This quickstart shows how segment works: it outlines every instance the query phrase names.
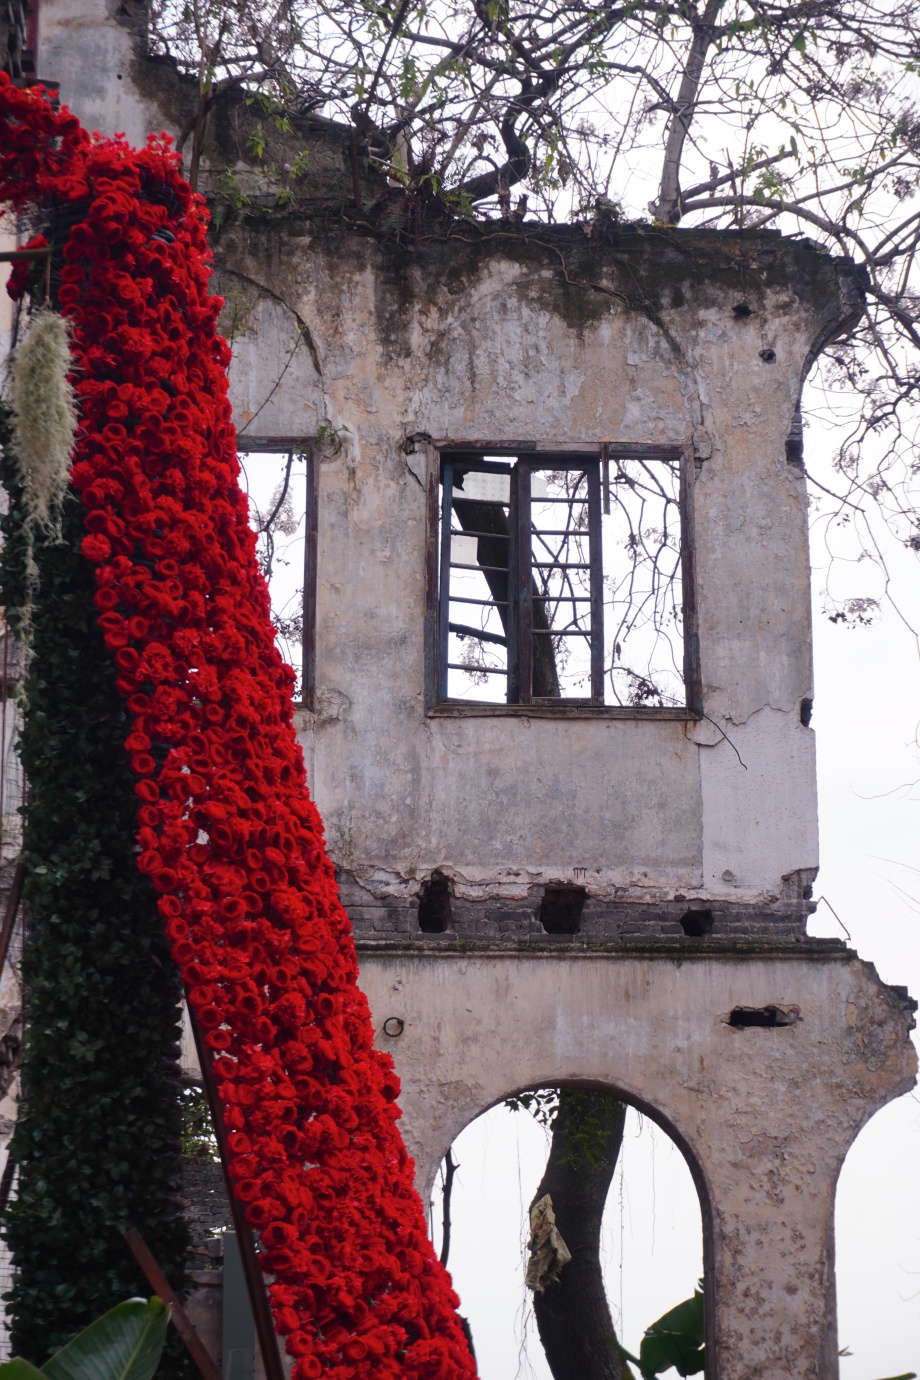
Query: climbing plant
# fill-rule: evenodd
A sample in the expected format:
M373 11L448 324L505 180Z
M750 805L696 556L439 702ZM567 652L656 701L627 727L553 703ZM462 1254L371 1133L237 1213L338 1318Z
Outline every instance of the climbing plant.
M60 537L37 528L27 537L20 472L7 411L0 411L0 480L10 498L10 509L0 522L4 539L0 572L7 622L18 631L23 602L30 598L32 657L25 689L29 705L19 747L29 786L23 853L29 922L22 966L29 1007L22 1063L23 1095L11 1151L18 1168L18 1188L4 1215L3 1229L17 1265L10 1298L13 1350L38 1364L116 1300L146 1291L146 1283L122 1238L120 1227L137 1225L177 1290L184 1289L187 1230L178 1205L180 1142L178 1054L180 984L157 911L154 888L137 869L132 778L123 748L129 720L94 616L92 567L81 555L82 510L74 494L64 501ZM39 588L27 589L27 546L33 546ZM170 1350L167 1363L172 1374L185 1372L181 1353Z

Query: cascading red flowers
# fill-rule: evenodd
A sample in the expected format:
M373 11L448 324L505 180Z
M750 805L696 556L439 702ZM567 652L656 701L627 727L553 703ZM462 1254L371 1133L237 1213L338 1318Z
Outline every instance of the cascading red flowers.
M358 986L355 952L292 725L292 675L274 646L267 589L258 569L238 469L226 378L229 350L215 330L220 301L210 295L205 206L182 179L165 135L137 151L121 140L91 138L66 109L54 110L38 88L20 92L0 73L0 203L70 209L57 299L73 326L74 377L81 422L71 479L86 508L82 554L96 567L98 619L133 720L125 745L137 783L139 868L152 879L175 958L214 1057L229 1138L231 1176L260 1242L277 1329L295 1359L295 1380L459 1380L476 1375L447 1275L432 1253L408 1157L396 1125L398 1083L390 1057L374 1050L370 1012Z

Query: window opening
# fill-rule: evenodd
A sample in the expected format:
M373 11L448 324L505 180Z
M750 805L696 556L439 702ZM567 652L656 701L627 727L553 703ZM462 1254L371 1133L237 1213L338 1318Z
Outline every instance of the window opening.
M580 931L582 915L587 896L586 890L581 887L558 885L546 886L538 914L539 921L546 932L552 934L574 934Z
M598 457L545 455L505 458L457 452L442 454L439 607L439 689L441 700L493 703L682 707L686 705L680 462L675 453L609 455Z
M250 524L257 537L257 560L268 585L276 644L284 660L293 667L296 677L294 696L312 708L315 583L316 508L312 457L308 449L294 445L265 443L266 449L239 451L241 485L249 501Z
M451 901L449 880L441 871L436 869L429 880L422 886L419 897L418 916L419 929L425 933L444 933L449 929L451 918Z

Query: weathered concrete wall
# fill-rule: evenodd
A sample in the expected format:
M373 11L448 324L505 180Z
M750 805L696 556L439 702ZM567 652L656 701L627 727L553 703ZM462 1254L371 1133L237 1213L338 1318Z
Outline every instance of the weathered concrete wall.
M679 933L678 911L692 900L715 902L723 926L803 921L803 894L818 863L813 734L801 721L801 701L812 698L805 477L785 456L802 375L815 345L858 310L858 295L846 266L772 237L626 233L601 246L575 230L463 235L399 251L360 234L301 228L295 237L283 229L233 227L219 238L220 284L254 305L236 340L232 377L246 439L331 427L340 441L321 458L316 714L302 719L311 778L356 923L383 931L412 929L418 885L438 866L452 879L457 899L526 903L549 881L580 881L616 929L612 906L649 906L650 923ZM418 434L440 441L598 445L600 439L680 445L690 457L703 720L682 712L431 710L424 700L426 493L437 456ZM290 325L259 329L283 297ZM481 911L475 932L495 933L500 921ZM264 347L287 338L287 352Z
M681 945L512 949L500 945L418 944L362 946L362 977L375 1014L378 1045L393 1053L402 1082L403 1134L416 1158L420 1190L429 1193L440 1160L463 1127L489 1107L523 1088L578 1083L607 1087L654 1117L682 1147L701 1198L707 1290L707 1375L714 1380L834 1380L838 1373L833 1264L833 1196L840 1165L859 1130L877 1109L912 1086L917 1058L909 1037L912 1006L901 989L883 987L873 969L833 940L740 951L708 941L691 950ZM727 1023L734 1008L779 1007L794 1023L780 1028L734 1028ZM392 1017L404 1024L398 1037L389 1038L382 1027Z
M720 932L801 933L818 858L813 734L801 721L801 704L812 697L806 504L802 469L785 458L802 377L815 350L861 308L849 267L771 234L714 234L650 230L589 239L582 228L460 227L402 248L344 226L333 220L225 224L214 243L233 338L232 391L240 433L248 445L279 437L339 436L320 457L316 709L300 720L311 780L356 926L377 933L413 931L420 885L439 867L452 881L457 925L471 934L526 933L547 882L576 881L589 891L586 926L611 937L643 925L652 933L678 933L687 906L710 905ZM412 439L598 446L601 440L675 444L688 456L703 719L678 711L434 712L425 701L425 559L434 448ZM40 66L61 79L63 96L88 123L138 139L150 128L189 126L190 92L172 70L136 55L143 6L104 0L48 0L42 7ZM233 111L214 119L209 152L232 159L241 149ZM324 145L320 182L333 187L341 151Z

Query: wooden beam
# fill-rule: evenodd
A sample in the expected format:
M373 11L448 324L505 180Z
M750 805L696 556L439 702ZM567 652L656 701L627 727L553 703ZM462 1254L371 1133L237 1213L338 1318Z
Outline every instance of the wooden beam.
M17 915L22 897L24 878L24 865L20 859L15 865L2 926L0 930L0 974L5 967Z
M204 1380L221 1380L221 1373L201 1339L178 1298L139 1231L132 1226L124 1231L125 1240L154 1292L171 1310L171 1319L188 1351Z
M203 1085L208 1101L223 1172L229 1206L235 1229L250 1300L257 1336L267 1380L287 1380L283 1366L252 1228L247 1220L244 1207L234 1192L234 1186L228 1172L229 1161L226 1129L212 1067L212 1053L206 1045L194 1011L189 1003L188 1011L201 1069Z

